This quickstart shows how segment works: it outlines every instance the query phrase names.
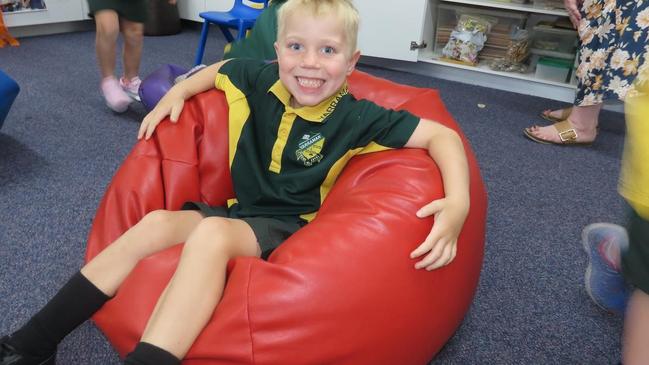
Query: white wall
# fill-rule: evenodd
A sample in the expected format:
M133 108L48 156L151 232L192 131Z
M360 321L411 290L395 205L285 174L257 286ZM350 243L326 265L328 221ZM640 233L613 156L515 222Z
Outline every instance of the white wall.
M202 21L198 14L205 11L226 11L232 8L235 0L177 0L180 18L183 19L198 21Z

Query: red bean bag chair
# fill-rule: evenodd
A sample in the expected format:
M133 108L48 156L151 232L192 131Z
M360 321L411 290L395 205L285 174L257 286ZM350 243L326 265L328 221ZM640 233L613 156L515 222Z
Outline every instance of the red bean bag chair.
M425 204L444 195L439 170L423 149L393 150L354 157L336 182L315 220L292 236L265 261L257 258L240 258L229 262L227 285L222 299L211 319L185 358L183 364L343 364L364 365L425 364L438 352L460 324L473 298L482 264L485 233L486 196L476 161L469 146L465 144L471 172L471 209L458 243L457 257L450 265L434 271L416 270L409 254L429 233L434 218L418 219L414 213ZM162 122L152 140L138 143L117 172L100 205L90 233L86 261L93 257L148 212L157 209L178 209L186 200L199 200L220 205L233 195L227 159L227 105L221 91L212 90L188 100L178 124ZM131 351L139 339L157 300L177 265L181 247L176 246L141 261L124 283L113 300L109 301L93 318L121 356ZM350 91L358 98L367 98L389 108L407 109L419 116L436 120L458 131L458 127L444 107L436 91L400 85L356 71L349 79Z

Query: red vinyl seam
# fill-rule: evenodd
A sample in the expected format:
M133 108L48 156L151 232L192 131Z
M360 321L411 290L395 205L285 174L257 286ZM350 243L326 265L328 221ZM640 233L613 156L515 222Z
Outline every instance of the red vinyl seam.
M250 289L252 265L248 260L248 277L246 291L246 308L248 320L251 348L251 352L252 364L255 364L254 341L253 340L252 322L250 316Z

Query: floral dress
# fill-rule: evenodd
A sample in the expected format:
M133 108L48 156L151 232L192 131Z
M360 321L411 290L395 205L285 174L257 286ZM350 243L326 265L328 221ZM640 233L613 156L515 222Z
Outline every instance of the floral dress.
M645 58L649 51L649 0L584 0L581 10L582 17L578 30L581 43L576 74L579 81L574 105L585 106L599 104L608 99L624 100L628 96L632 96L638 93L634 81L638 84L647 82L646 72L640 73L646 76L635 79L641 69L649 69L649 64L645 62Z

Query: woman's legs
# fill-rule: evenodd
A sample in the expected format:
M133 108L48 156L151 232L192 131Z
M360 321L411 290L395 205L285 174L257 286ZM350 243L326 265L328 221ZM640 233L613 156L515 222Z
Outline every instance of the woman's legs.
M126 277L140 260L150 255L187 240L191 233L198 225L203 218L199 211L174 211L158 210L149 213L83 267L80 272L100 290L109 296L113 296Z
M203 219L187 240L176 271L160 298L143 334L141 341L156 346L169 352L179 359L184 357L196 338L207 323L221 298L224 287L227 263L231 258L243 256L259 256L261 252L254 233L248 224L241 220L213 217Z
M589 142L595 140L597 134L598 116L603 104L594 104L596 105L584 106L573 106L568 119L577 133L577 142ZM560 143L561 140L555 127L551 125L542 127L536 126L528 128L528 132L532 134L536 137L543 140ZM552 112L551 115L559 116L561 111L559 109L558 111Z

